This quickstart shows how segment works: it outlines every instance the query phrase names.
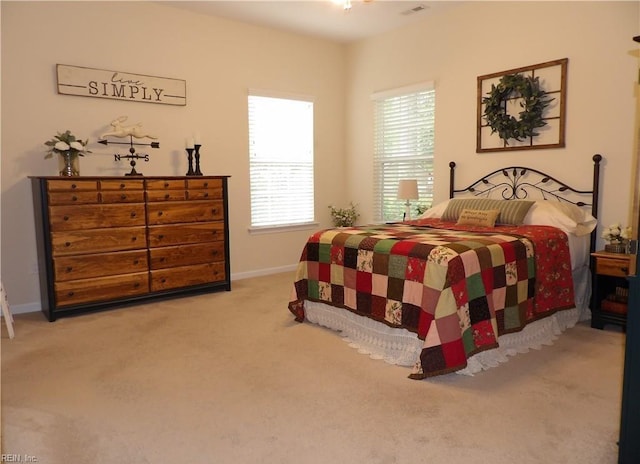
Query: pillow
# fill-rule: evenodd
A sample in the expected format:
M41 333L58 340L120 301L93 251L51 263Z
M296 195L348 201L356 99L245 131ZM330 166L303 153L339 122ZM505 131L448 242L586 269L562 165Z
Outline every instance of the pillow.
M527 200L502 200L482 198L465 198L461 199L451 199L442 215L442 221L457 221L463 209L486 210L498 209L500 213L496 221L497 224L519 225L523 224L524 218L531 207L536 202Z
M446 200L426 210L423 214L418 217L420 218L440 218L444 212L447 206L451 200Z
M478 226L493 227L500 212L499 210L483 210L463 209L456 224L459 225L473 225Z
M592 232L597 225L597 220L586 210L574 204L562 201L548 200L541 200L534 203L525 217L523 223L527 225L547 225L556 227L567 233L579 236L586 235Z

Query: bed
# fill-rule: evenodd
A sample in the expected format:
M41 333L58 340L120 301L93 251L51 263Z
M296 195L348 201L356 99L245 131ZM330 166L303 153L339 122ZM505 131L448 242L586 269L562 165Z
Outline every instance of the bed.
M420 379L454 372L472 374L498 365L512 355L549 343L564 330L589 317L589 302L591 286L590 252L594 250L598 200L600 155L594 155L593 159L593 182L589 189L579 190L545 173L529 167L512 166L496 170L460 189L455 186L455 162L450 163L449 199L431 208L415 220L321 230L310 236L303 249L296 273L288 306L298 322L309 321L337 331L359 351L394 364L412 367L409 378Z

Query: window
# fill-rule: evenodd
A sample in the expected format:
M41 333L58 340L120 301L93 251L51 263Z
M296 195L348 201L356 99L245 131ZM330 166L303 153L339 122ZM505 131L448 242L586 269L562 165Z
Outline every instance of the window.
M313 149L313 102L305 99L278 98L264 95L258 95L252 91L248 98L251 214L251 228L269 228L307 224L313 222L314 218Z
M416 217L415 208L416 204L431 206L433 199L433 174L435 95L433 83L426 83L415 86L374 94L372 98L374 102L374 219L378 221L397 221L403 217L404 201L397 199L398 186L400 179L417 179L418 183L419 200L412 200L412 217Z

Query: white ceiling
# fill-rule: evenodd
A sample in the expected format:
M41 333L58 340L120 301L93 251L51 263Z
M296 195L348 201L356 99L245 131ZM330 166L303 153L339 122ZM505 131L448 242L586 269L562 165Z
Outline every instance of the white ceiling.
M208 14L257 25L265 26L323 38L345 43L383 33L423 19L428 15L461 3L456 1L374 0L366 1L352 0L352 9L346 10L331 0L281 1L264 0L260 1L237 0L233 1L209 0L211 1L168 1L163 4L204 14ZM412 11L424 7L421 11Z

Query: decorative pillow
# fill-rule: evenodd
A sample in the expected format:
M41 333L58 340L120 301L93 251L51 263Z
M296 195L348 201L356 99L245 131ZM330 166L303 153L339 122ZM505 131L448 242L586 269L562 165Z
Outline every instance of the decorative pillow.
M534 203L534 201L524 200L502 200L482 198L463 198L461 199L452 199L448 204L442 216L442 220L452 222L457 221L463 209L487 210L496 209L500 211L499 216L496 221L497 224L521 225L528 211Z
M459 225L473 225L478 226L493 227L500 212L499 210L482 210L464 209L461 213L456 224Z

